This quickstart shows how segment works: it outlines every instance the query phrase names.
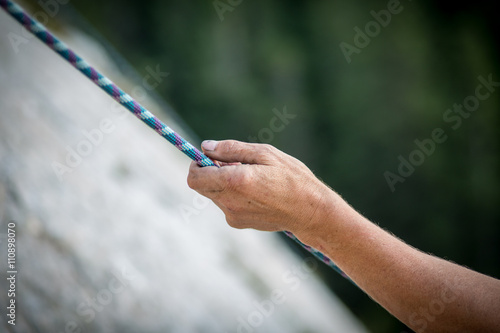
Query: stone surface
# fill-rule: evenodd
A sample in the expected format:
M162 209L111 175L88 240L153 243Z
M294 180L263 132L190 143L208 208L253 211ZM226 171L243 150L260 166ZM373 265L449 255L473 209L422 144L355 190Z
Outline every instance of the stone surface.
M13 34L21 36L20 26L0 10L0 265L2 320L0 331L37 332L365 332L364 328L314 274L315 262L295 257L275 234L232 229L226 225L223 214L213 205L188 188L186 178L190 161L156 133L140 122L44 45L34 38L13 48L9 38ZM100 45L80 32L67 28L57 33L88 61L136 97L174 129L178 128L169 115L162 112L154 101L139 95L142 82L131 82L121 75ZM6 325L5 306L8 301L6 290L7 224L10 220L15 222L17 253L16 326ZM76 157L75 152L86 156Z

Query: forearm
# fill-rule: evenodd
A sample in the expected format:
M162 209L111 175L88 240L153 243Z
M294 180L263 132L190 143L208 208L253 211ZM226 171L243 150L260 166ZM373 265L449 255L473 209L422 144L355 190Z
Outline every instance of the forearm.
M353 209L333 191L319 181L303 163L267 145L249 144L231 140L221 141L205 141L203 147L206 154L213 159L224 162L220 168L210 167L202 168L192 162L188 179L189 186L213 200L225 213L228 224L236 228L251 228L268 231L288 230L292 232L303 242L316 248L330 257L359 287L390 312L417 332L500 332L500 281L423 253L407 245L364 218Z
M423 253L409 246L364 218L332 192L327 200L331 203L316 220L314 225L298 237L327 255L364 291L395 316L417 332L428 332L487 331L500 330L500 281L438 258Z

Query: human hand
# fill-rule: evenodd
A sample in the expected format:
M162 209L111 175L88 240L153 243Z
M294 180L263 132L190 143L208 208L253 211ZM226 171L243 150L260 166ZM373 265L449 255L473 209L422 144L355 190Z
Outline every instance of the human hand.
M316 177L303 163L271 146L266 144L253 144L230 140L224 141L204 141L202 147L205 154L209 157L220 162L221 167L200 167L195 162L191 163L188 179L188 185L201 194L209 198L224 212L228 224L235 228L252 228L265 231L290 231L299 237L317 228L328 209L339 197Z

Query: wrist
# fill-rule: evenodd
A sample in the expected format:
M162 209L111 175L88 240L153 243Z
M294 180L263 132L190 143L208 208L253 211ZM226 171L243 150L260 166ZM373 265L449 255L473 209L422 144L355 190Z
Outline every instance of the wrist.
M338 242L343 229L354 216L359 214L342 199L338 194L322 183L319 189L312 196L309 203L314 210L301 224L301 227L294 233L302 242L319 250L325 246L322 244L334 244Z

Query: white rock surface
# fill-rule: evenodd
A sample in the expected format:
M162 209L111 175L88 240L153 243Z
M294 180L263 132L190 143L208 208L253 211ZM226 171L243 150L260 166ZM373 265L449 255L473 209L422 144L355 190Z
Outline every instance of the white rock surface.
M213 205L195 194L185 183L190 161L162 138L123 109L61 58L34 38L19 45L17 51L9 40L9 33L21 35L20 25L0 11L0 271L0 280L5 281L7 268L6 235L8 221L16 222L17 244L16 327L7 324L4 305L8 302L5 282L1 283L2 324L0 331L35 332L365 332L364 328L314 274L314 263L302 261L291 253L275 234L232 229L226 225L223 214ZM106 54L96 42L78 32L67 29L57 33L83 57L134 95L140 85L131 83L121 76ZM58 177L53 166L54 162L65 164L69 149L88 153L76 167ZM102 142L91 144L84 133L99 129L104 119L113 130L102 135ZM161 113L153 101L142 99L153 113ZM162 115L163 120L173 128L178 129L168 116ZM272 296L281 295L279 304L271 303Z

